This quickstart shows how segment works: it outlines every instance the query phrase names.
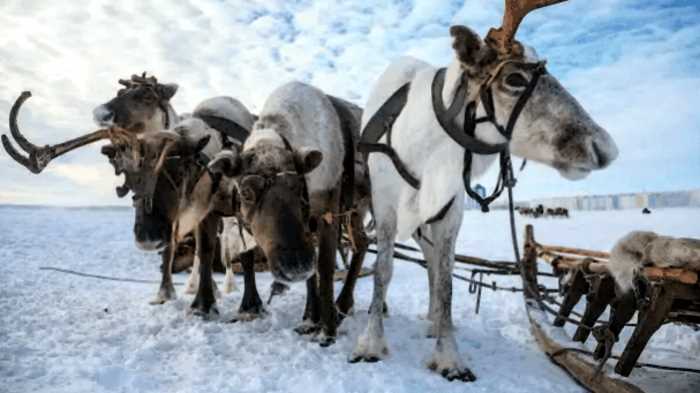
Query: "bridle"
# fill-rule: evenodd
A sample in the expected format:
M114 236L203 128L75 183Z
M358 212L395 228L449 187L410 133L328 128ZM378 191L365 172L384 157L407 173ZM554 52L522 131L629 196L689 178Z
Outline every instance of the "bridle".
M279 178L291 176L301 179L300 195L299 195L301 203L302 217L305 227L310 232L315 232L314 228L309 228L311 217L311 212L308 188L304 172L297 160L293 160L294 164L294 170L287 170L269 174L247 174L241 175L234 185L237 194L241 196L241 184L246 177L251 176L256 176L264 179L262 190L256 190L256 198L254 204L245 217L241 214L239 206L235 206L236 202L234 196L234 210L238 212L239 218L239 222L249 233L253 233L250 227L250 219L255 212L259 211L265 195L276 182ZM294 150L289 142L284 136L280 135L286 150L294 155Z
M544 61L533 63L518 63L523 67L532 68L532 76L525 89L519 96L505 126L496 120L492 83L498 77L506 64L517 62L512 60L505 60L498 65L492 75L479 89L478 99L467 103L464 116L463 127L460 131L455 121L460 109L464 108L469 84L464 73L450 108L445 108L442 98L446 68L440 69L432 82L433 109L441 126L452 139L465 149L464 159L463 176L464 187L467 194L479 204L483 212L488 212L490 203L499 197L506 186L514 187L515 181L508 143L512 138L513 130L524 107L530 98L541 76L547 73ZM474 154L489 155L499 153L499 160L500 168L498 181L491 195L483 197L471 187L471 169ZM490 144L477 139L475 135L476 125L486 122L491 123L508 142L502 143ZM487 115L476 118L476 108L480 101Z

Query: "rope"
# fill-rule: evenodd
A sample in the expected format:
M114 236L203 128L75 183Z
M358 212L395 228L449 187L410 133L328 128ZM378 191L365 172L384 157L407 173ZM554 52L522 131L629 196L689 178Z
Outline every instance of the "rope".
M104 280L123 282L139 283L144 284L159 284L162 283L158 280L152 280L138 279L119 277L108 276L88 273L81 272L73 270L61 268L45 266L41 266L38 270L50 271L54 271L66 274L74 275L84 277L94 278ZM175 282L172 284L177 286L181 285L185 283Z
M514 287L505 287L499 286L494 282L488 284L474 280L458 274L453 273L452 276L462 281L468 282L471 285L482 287L495 291L521 292L525 289ZM420 258L411 257L396 251L394 253L394 258L408 262L414 263L422 267L427 269L427 261ZM558 289L541 288L541 290L548 293L551 292L558 292ZM368 252L375 254L379 251L369 248Z

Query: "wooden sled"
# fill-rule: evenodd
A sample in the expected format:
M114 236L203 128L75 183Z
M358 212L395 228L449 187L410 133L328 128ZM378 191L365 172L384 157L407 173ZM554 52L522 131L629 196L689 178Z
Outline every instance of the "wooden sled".
M621 331L637 312L638 316L634 331L614 369L615 373L625 377L629 376L652 335L664 324L670 322L680 322L696 325L700 324L700 289L697 272L674 268L645 268L643 273L646 291L643 297L636 293L618 294L615 284L606 267L610 254L603 252L537 244L532 226L527 225L521 271L524 285L528 290L524 291L526 307L532 331L540 347L553 362L565 370L582 385L593 392L644 392L640 388L618 376L598 371L597 361L609 354ZM558 310L553 310L543 303L539 294L537 260L549 263L557 276L569 275L563 300ZM606 308L610 307L610 321L594 330L579 326L571 340L562 327L569 321L573 309L585 295L587 301L585 310L579 323L592 328ZM591 356L583 344L592 335L599 342ZM549 322L546 310L557 311L553 323Z

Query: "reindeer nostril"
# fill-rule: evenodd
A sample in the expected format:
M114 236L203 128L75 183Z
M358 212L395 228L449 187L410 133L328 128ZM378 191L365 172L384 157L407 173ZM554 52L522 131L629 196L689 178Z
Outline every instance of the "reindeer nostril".
M598 143L599 142L594 141L592 145L594 153L596 157L598 167L601 168L605 167L610 163L610 159L603 149L601 149Z

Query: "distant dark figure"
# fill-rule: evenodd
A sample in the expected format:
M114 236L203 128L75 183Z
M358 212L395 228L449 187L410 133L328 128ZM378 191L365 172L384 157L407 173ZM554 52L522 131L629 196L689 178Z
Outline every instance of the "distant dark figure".
M535 219L536 218L543 216L545 211L544 208L545 207L541 204L540 204L536 207L534 215Z
M649 208L645 207L642 211L642 214L651 214L651 210Z
M569 212L567 208L559 207L558 207L554 209L554 215L559 217L568 218L569 218Z

